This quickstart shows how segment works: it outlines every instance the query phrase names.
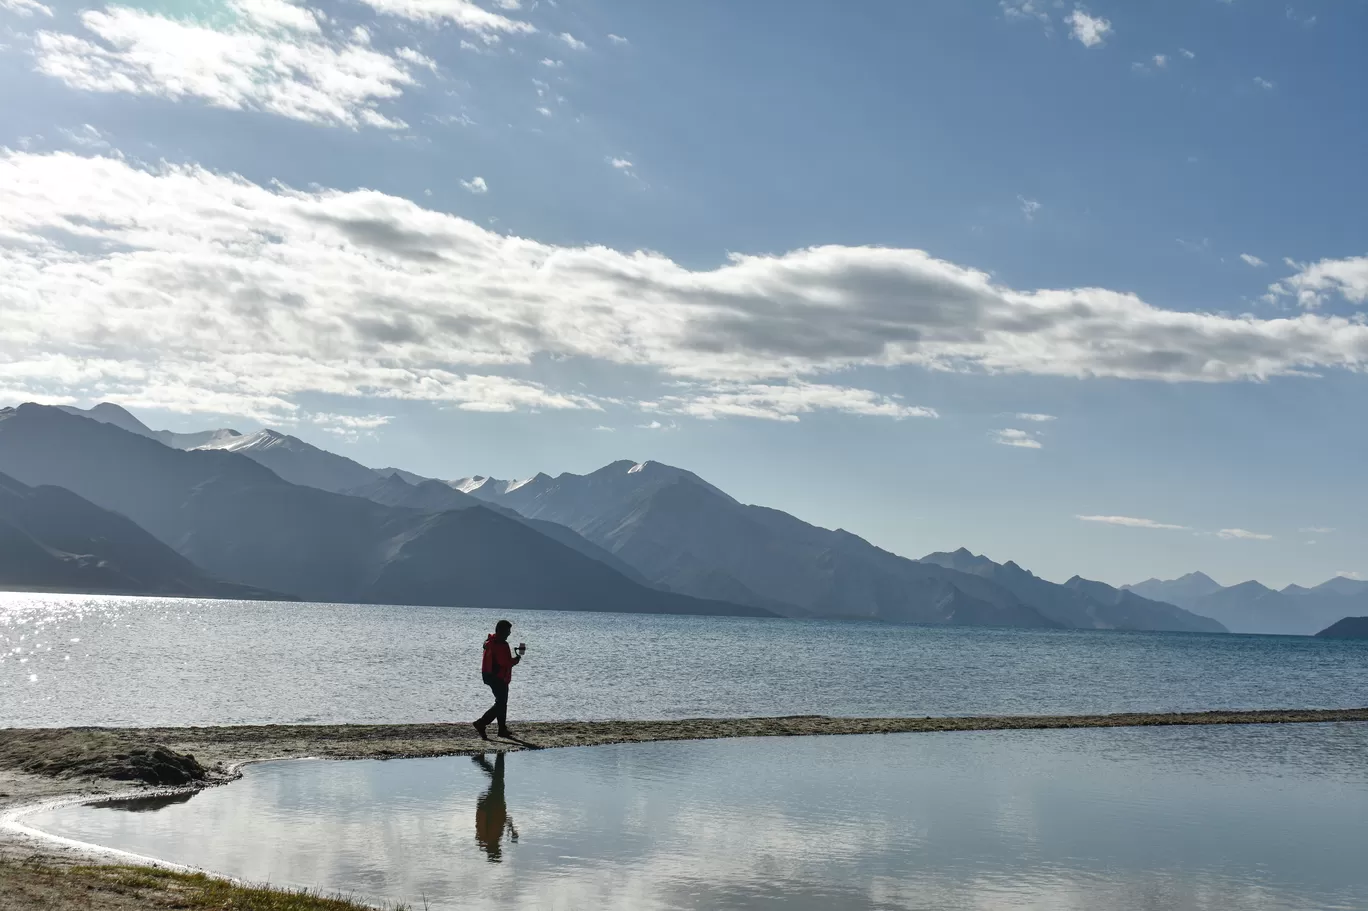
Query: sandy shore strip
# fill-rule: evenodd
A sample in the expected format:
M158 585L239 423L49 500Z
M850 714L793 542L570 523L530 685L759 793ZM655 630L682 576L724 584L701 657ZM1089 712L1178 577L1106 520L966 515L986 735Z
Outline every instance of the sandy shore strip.
M531 722L512 725L519 740L481 741L469 723L257 725L210 727L0 729L0 859L39 857L50 863L89 862L91 854L25 833L19 820L26 810L50 802L138 796L169 789L198 789L232 781L245 763L284 758L370 759L417 758L511 750L721 738L1191 725L1368 722L1368 708L1335 710L1284 710L1086 715L868 718L813 716L652 721Z

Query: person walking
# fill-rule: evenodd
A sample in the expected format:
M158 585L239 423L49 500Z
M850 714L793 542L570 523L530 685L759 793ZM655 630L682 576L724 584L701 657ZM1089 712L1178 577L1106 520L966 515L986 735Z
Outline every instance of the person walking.
M486 730L491 721L498 720L498 736L509 738L514 736L507 726L507 704L513 666L519 663L526 650L526 644L520 643L515 656L508 643L512 628L511 621L501 620L496 624L495 632L487 636L484 646L482 665L482 677L485 684L489 686L495 696L495 703L482 717L472 723L482 739L489 740Z

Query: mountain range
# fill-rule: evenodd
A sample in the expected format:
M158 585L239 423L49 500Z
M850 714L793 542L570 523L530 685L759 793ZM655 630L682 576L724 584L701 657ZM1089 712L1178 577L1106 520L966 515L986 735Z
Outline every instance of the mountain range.
M274 429L245 434L228 428L187 434L154 430L116 404L83 409L26 405L0 411L0 467L16 490L38 484L64 488L88 506L121 519L201 574L206 586L219 579L312 600L698 613L1048 628L1313 633L1368 600L1368 584L1339 578L1310 590L1293 586L1276 593L1253 582L1225 588L1201 573L1118 588L1076 576L1061 585L1040 578L1011 561L1002 564L963 549L911 559L889 552L845 530L819 528L778 510L742 503L691 472L655 462L618 461L585 475L565 474L509 481L477 476L444 482L397 468L373 469ZM52 547L70 569L86 561L117 567L91 547ZM0 572L0 585L29 588L9 569Z
M1174 580L1151 579L1125 587L1129 591L1148 598L1166 601L1219 621L1233 632L1293 635L1313 635L1341 618L1368 612L1368 582L1338 576L1312 588L1290 585L1277 591L1252 580L1225 587L1199 571Z
M0 470L24 484L60 486L107 510L120 513L212 575L314 601L714 614L769 615L768 611L751 606L702 600L645 586L514 519L485 508L435 512L391 506L289 482L252 459L225 449L181 450L111 424L35 404L0 411Z
M964 551L914 560L886 551L847 531L818 528L778 510L741 503L693 473L658 463L621 461L586 475L539 475L519 483L477 476L450 482L456 490L529 516L565 525L624 560L652 582L682 592L762 606L789 616L927 623L1079 628L1152 629L1221 632L1221 625L1174 607L1077 578L1062 586L1042 580L1009 563L1010 569Z

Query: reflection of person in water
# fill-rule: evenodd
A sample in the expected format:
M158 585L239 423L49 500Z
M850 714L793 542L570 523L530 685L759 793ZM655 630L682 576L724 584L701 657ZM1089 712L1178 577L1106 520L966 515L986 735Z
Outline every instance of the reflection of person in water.
M515 844L518 840L518 833L507 811L504 790L504 752L498 752L492 765L483 754L471 757L490 777L490 786L476 802L476 841L487 854L488 860L496 863L501 861L501 842L504 832L508 832L510 841Z

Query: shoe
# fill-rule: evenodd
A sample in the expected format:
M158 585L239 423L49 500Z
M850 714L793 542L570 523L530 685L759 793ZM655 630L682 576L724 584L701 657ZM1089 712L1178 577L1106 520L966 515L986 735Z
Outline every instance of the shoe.
M487 724L480 721L475 721L472 725L476 730L481 738L485 740L490 740L486 732Z
M498 736L504 738L513 739L516 735L511 731L505 728L498 731Z

